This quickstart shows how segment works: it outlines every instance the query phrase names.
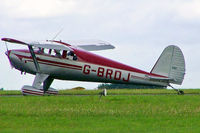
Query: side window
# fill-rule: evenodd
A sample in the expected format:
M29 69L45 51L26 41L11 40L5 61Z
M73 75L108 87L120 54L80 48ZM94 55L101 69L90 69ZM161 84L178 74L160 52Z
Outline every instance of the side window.
M62 58L66 58L67 56L67 51L63 50L62 54Z
M44 49L40 48L38 48L38 54L39 52L40 54L44 53ZM33 48L36 49L37 49L37 48Z
M54 49L54 53L55 55L54 56L58 57L62 57L60 53L60 50L58 50Z
M48 49L40 48L39 47L38 53L43 54L48 54L49 49L48 51Z
M45 53L43 54L48 54L49 50L47 49L43 49L41 50Z
M51 55L52 49L49 49L49 50L48 54Z
M74 61L78 59L76 55L73 51L68 51L67 55L69 59L74 60Z
M74 54L73 59L74 60L76 61L78 59L76 55L77 54Z
M53 56L57 55L56 54L54 50L50 50L49 53L49 55Z

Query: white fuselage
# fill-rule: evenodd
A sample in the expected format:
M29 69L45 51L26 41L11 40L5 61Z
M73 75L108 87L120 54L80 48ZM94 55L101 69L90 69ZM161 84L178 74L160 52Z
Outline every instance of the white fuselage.
M66 80L87 81L95 82L116 83L138 84L148 85L165 86L169 85L168 84L168 83L156 81L153 81L149 79L147 74L139 73L125 70L121 69L118 69L101 65L93 64L93 63L76 60L71 59L67 57L66 58L53 56L46 54L40 54L36 53L36 57L42 73L47 74L56 79ZM30 53L28 52L17 50L11 50L9 54L9 58L11 62L12 65L17 69L23 72L31 73L32 74L36 74L36 70Z

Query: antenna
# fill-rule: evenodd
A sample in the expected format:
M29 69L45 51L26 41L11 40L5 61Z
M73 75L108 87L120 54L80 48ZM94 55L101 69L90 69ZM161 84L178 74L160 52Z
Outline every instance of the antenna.
M54 40L55 40L58 35L62 32L64 28L61 28L57 34L51 39Z

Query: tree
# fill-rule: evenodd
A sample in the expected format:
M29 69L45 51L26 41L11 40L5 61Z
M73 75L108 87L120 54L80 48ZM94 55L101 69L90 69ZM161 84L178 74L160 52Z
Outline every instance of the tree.
M98 85L98 89L166 89L166 87L158 86L144 85L140 85L134 84L136 85L130 84L116 84L112 83L112 84L107 83L103 83L103 84Z

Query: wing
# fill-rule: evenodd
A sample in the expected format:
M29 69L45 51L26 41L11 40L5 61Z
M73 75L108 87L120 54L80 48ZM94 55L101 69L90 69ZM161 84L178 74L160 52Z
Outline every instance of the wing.
M89 51L97 51L101 50L114 49L115 47L109 43L104 41L98 40L86 40L88 41L84 40L86 41L67 41L68 43L76 47Z
M69 47L64 45L52 44L54 43L50 44L43 44L33 43L29 43L25 42L10 38L3 38L0 40L7 42L19 44L30 46L32 46L40 48L54 49L59 50L67 50L72 51L74 50Z
M31 43L30 45L35 46L33 47L43 48L52 49L59 50L63 50L72 51L74 50L69 47L61 45L51 44L35 44Z

